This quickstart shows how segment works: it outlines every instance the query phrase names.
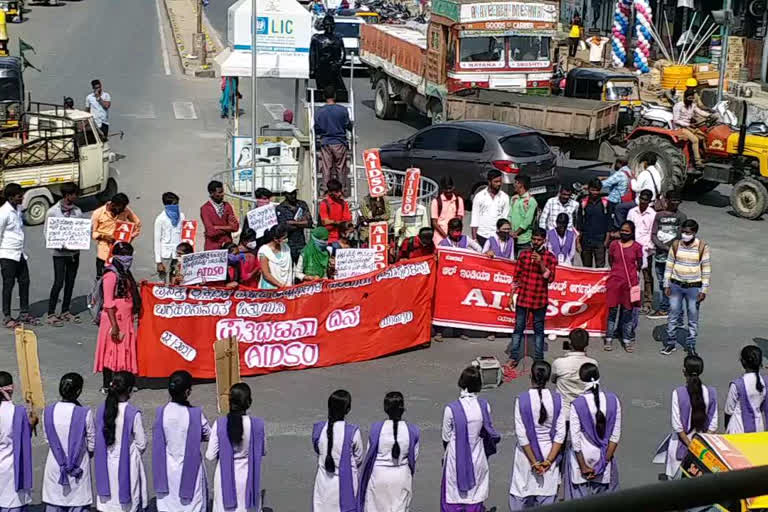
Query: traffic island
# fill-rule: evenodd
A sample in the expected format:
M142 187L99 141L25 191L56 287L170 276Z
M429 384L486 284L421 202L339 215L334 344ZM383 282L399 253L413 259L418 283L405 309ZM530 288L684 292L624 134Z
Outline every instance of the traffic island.
M211 78L215 77L215 71L212 64L213 58L221 49L221 45L204 12L199 21L196 6L197 0L164 0L166 12L172 30L173 40L176 47L179 64L185 74L194 76Z

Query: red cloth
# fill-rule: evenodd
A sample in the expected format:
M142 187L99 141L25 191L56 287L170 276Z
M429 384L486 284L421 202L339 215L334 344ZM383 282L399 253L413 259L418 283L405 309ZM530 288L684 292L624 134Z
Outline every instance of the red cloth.
M319 209L319 215L322 224L324 220L330 220L334 222L342 222L344 221L351 222L352 218L348 203L342 199L341 202L334 200L327 196L320 204ZM339 232L337 227L328 225L326 227L329 232L328 244L339 240Z
M622 258L622 247L620 241L614 240L609 247L608 254L611 267L609 276L606 285L606 300L608 308L619 306L629 310L634 306L630 301L630 287L639 284L638 265L642 265L643 259L643 250L641 245L635 241L630 247L623 248L624 258ZM629 274L629 285L626 279Z
M235 228L234 231L239 230L239 222L230 203L224 203L224 213L223 217L219 217L213 205L208 201L200 208L200 215L204 228L205 236L204 251L221 249L223 245L232 242L231 232L229 232L214 228L214 226L231 225Z
M253 253L245 253L244 256L245 260L240 263L240 278L238 282L241 285L251 288L258 288L260 279L260 264L258 259ZM228 265L227 272L229 281L236 281L235 269L232 265Z
M528 249L521 252L516 267L514 280L517 286L517 298L516 305L531 309L539 309L545 307L548 302L548 284L554 281L557 264L557 260L552 252L544 251L541 255L543 263L550 272L548 278L544 278L539 264L533 260L533 249Z
M425 247L418 236L415 236L404 239L401 245L398 256L398 260L409 259L413 259L434 254L435 250L435 246Z

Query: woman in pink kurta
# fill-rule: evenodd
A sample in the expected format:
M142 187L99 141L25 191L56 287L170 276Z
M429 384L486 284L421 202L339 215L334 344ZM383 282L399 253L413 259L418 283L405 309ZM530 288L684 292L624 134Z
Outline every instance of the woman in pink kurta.
M140 298L136 283L130 271L133 258L133 247L127 243L121 242L114 245L112 264L106 267L102 282L103 304L100 321L94 365L94 372L103 372L103 389L108 389L114 371L126 371L136 374L138 370L137 359L137 333L134 324L134 316L140 310Z
M644 259L642 246L634 240L635 226L632 221L627 221L622 224L619 233L621 238L611 242L608 252L608 257L611 270L606 285L606 302L609 309L604 349L608 351L612 350L614 336L618 333L622 340L622 346L628 352L634 352L635 332L634 309L639 306L639 302L633 302L631 296L631 288L639 285L639 273Z

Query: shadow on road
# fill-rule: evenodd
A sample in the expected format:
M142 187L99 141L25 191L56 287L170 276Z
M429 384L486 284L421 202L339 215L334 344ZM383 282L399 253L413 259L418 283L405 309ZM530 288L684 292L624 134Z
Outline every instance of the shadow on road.
M417 130L427 127L431 124L428 118L408 108L404 119L398 121ZM374 109L374 100L365 100L360 103L366 107L372 110Z

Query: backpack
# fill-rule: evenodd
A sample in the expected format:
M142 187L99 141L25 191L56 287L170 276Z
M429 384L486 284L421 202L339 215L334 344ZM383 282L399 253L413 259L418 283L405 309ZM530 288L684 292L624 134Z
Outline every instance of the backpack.
M701 263L704 251L707 246L702 240L700 240L699 249L699 263ZM673 255L677 261L677 254L680 242L679 238L678 240L673 241L672 247L673 249Z
M602 201L604 215L608 215L608 202L609 204L607 197L603 196L602 198L601 196L601 203ZM581 205L581 209L582 211L581 216L583 216L585 212L585 209L588 203L588 197L586 197L582 199Z
M622 171L628 179L627 186L627 191L621 198L621 202L635 202L635 194L632 190L630 185L631 177L630 172L623 170Z
M95 325L100 325L101 315L103 308L103 303L104 299L103 292L103 279L107 272L115 272L106 266L104 269L104 274L94 282L91 292L87 296L87 306L91 315Z

